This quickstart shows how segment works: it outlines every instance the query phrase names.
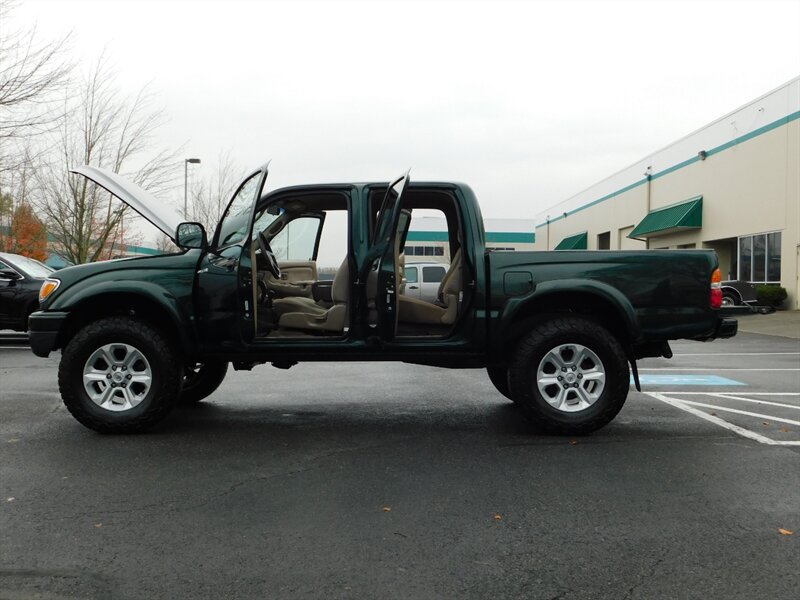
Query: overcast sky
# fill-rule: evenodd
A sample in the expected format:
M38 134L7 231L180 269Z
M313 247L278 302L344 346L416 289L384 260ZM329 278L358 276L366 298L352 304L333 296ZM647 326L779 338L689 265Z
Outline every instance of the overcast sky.
M243 168L273 160L268 188L298 183L389 179L411 166L413 180L465 180L478 193L485 217L529 217L800 74L800 2L486 2L234 2L230 1L84 2L25 1L16 13L21 24L36 21L43 38L72 30L75 55L87 66L107 47L123 88L132 92L150 81L170 119L156 143L173 148L187 142L185 155L201 157L207 170L226 149Z

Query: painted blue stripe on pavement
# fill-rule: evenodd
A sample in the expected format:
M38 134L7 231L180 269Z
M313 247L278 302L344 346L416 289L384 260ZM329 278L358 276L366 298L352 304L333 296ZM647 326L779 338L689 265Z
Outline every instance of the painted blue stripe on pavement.
M640 377L640 384L645 385L663 386L676 385L699 386L743 386L747 384L720 376L712 375L699 375L677 374L664 375L642 374ZM633 383L632 377L630 382Z

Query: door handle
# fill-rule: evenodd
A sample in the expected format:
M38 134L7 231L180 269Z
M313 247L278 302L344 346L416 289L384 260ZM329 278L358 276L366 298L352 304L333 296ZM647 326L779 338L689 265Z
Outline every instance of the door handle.
M413 290L419 289L418 286L409 286L409 289L415 289Z

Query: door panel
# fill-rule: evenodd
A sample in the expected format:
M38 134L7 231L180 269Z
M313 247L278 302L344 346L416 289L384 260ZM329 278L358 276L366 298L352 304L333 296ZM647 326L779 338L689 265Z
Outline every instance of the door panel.
M409 265L405 267L405 273L406 285L404 294L409 297L420 298L421 290L420 274L418 266Z
M360 275L362 281L367 281L367 304L370 308L374 307L376 319L374 324L370 322L369 327L375 330L382 340L393 340L397 326L397 295L399 287L398 266L399 247L397 247L400 234L406 230L411 216L407 211L400 211L404 192L410 180L409 171L406 174L392 182L386 192L376 222L375 230L372 237L373 243L367 254L365 264Z
M316 262L312 261L291 261L289 262L280 262L279 265L281 269L281 279L276 279L271 273L267 272L265 278L268 287L276 292L277 297L298 296L312 298L312 284L317 281L318 277Z

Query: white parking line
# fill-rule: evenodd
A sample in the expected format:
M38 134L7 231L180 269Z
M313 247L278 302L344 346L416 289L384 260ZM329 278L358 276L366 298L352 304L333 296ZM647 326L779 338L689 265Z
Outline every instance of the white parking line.
M748 416L779 422L800 426L800 421L791 420L764 414L746 411L710 404L687 400L678 400L688 405L701 407Z
M721 398L753 403L780 407L800 410L800 405L787 404L756 399L746 398L740 396L718 393L712 394L712 396L716 398Z
M800 371L800 368L727 368L723 367L719 368L714 367L696 368L667 367L651 368L647 368L639 367L638 371L697 371L708 372L731 371Z
M711 352L707 353L692 353L674 354L675 357L684 356L767 356L790 355L800 355L800 352L774 352L770 353L766 352L742 353L716 353Z
M726 392L687 391L673 390L675 391L664 391L660 393L666 394L695 395L711 396L726 395ZM747 392L747 396L800 396L800 393L796 392Z
M713 423L723 428L731 431L741 436L758 442L766 445L785 446L800 446L800 441L780 441L772 439L728 422L718 417L702 411L689 405L688 401L670 397L662 393L652 392L644 392L648 395L655 399L663 402L676 408L683 410L700 418ZM716 410L720 408L716 406L710 407ZM778 420L773 417L767 417L772 420Z

